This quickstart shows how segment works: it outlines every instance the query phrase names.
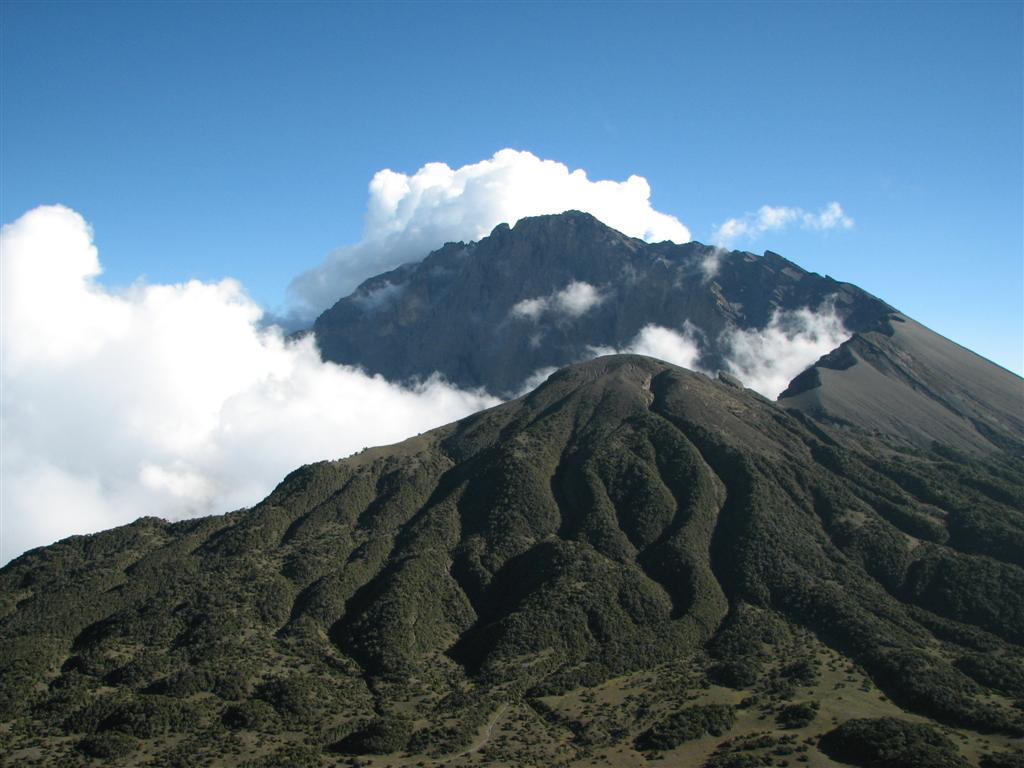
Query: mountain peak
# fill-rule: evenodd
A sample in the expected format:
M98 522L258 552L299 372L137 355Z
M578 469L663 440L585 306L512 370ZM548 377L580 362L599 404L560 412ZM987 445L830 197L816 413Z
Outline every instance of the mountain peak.
M718 253L719 272L709 281L707 261L713 250L700 244L650 243L623 235L587 213L571 210L564 213L523 218L512 227L501 225L471 247L453 245L369 282L316 319L314 329L324 359L359 365L393 379L424 377L438 370L454 383L505 395L515 392L539 370L559 367L590 356L592 348L629 349L641 330L650 324L677 331L696 327L703 337L699 366L708 370L723 369L728 351L722 337L725 330L766 328L778 311L817 309L837 297L831 306L851 332L868 326L890 308L859 289L805 271L772 253L762 258L741 252ZM571 286L585 302L569 300ZM367 300L367 288L373 288L374 300Z

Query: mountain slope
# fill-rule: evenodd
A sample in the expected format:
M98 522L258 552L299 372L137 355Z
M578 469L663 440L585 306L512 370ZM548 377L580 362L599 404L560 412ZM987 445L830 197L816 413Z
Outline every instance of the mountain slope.
M1024 380L902 315L893 313L874 329L858 333L795 379L779 399L781 404L813 413L819 418L853 423L864 429L883 432L913 445L928 446L936 442L973 452L1007 449L1024 456Z
M427 376L437 370L461 387L483 387L496 394L516 392L536 370L558 367L593 356L592 348L624 349L645 325L654 324L681 331L687 322L703 335L702 366L710 371L723 367L728 351L720 337L727 328L765 328L777 310L817 309L827 302L851 331L869 328L892 308L857 287L806 271L770 251L759 257L749 253L720 251L700 244L647 243L609 228L589 214L571 211L562 214L521 219L513 228L503 224L477 243L449 243L422 260L365 281L353 294L340 300L317 319L313 329L325 360L359 365L392 379ZM704 266L709 259L717 262L717 272L710 280ZM573 284L589 286L573 294Z
M0 571L0 737L12 766L34 756L75 765L85 754L122 764L330 765L346 754L387 754L375 764L569 764L612 756L621 764L642 764L645 752L667 750L686 764L710 764L727 731L734 740L719 753L784 748L791 733L814 740L836 722L882 716L955 726L967 734L948 765L1024 733L1020 711L1012 706L1024 688L1024 466L1005 451L972 459L901 448L898 441L788 411L747 390L641 356L613 356L565 368L528 396L399 444L300 468L254 509L172 525L149 517L126 527L33 550ZM822 746L886 732L880 725L850 728Z
M786 406L891 436L906 446L930 449L935 442L973 453L1024 447L1024 380L923 327L857 287L809 272L773 253L724 252L699 244L647 243L612 230L588 214L573 212L522 219L512 229L503 224L478 243L451 243L420 261L370 279L319 317L313 329L326 360L360 365L394 379L428 376L437 370L458 385L514 393L532 374L594 356L596 349L626 349L645 325L655 325L696 336L701 343L700 367L713 371L728 367L734 330L765 330L777 316L805 309L833 311L853 337L796 379L781 397ZM709 258L718 264L713 278L704 268Z

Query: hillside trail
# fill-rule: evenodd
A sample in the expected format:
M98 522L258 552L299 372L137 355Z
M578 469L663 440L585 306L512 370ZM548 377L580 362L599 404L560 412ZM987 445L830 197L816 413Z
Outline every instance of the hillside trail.
M457 758L476 753L486 745L492 736L495 727L509 705L503 702L496 710L494 714L489 720L482 738L475 744L455 756Z

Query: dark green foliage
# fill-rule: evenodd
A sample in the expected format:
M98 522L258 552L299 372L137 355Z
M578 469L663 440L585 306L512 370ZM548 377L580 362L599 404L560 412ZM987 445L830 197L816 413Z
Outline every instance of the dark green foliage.
M106 675L107 684L113 686L127 686L132 687L143 686L166 674L167 668L167 655L151 651L144 651L133 658L129 663L115 669Z
M710 644L709 649L715 657L733 660L739 657L754 657L761 653L764 645L775 645L789 637L789 631L785 623L775 614L741 601L733 608Z
M136 739L126 734L117 732L105 732L92 735L81 740L78 744L78 749L86 756L103 760L119 760L132 754L138 749L138 743Z
M230 705L224 709L220 721L229 728L236 729L259 730L272 730L276 729L278 718L276 711L271 705L264 701L253 699L237 704Z
M922 552L908 569L903 589L909 600L943 616L978 626L1015 643L1024 642L1024 569L986 557L961 554L935 548L922 548Z
M935 728L929 725L890 718L858 719L848 721L823 736L819 744L821 750L834 759L865 768L966 768L968 764L960 757L953 743Z
M1024 768L1024 753L1019 752L1001 752L984 755L981 759L980 764L981 768Z
M168 732L180 732L196 726L199 720L197 713L191 705L157 696L138 696L118 702L109 708L105 706L101 708L102 714L96 726L97 731L117 731L145 739Z
M656 723L638 736L635 743L638 750L655 750L659 751L672 749L687 741L699 738L705 735L720 736L732 728L736 718L733 707L724 705L702 705L683 709Z
M731 752L733 753L715 754L704 764L704 768L762 768L765 764L760 757L747 753Z
M336 705L338 691L322 679L307 675L299 674L285 678L277 678L259 686L256 690L255 695L272 706L282 718L302 722L314 722L324 714L333 710Z
M897 652L878 652L866 661L875 672L879 685L894 692L897 701L942 721L965 725L979 729L1000 731L1016 735L1024 735L1024 719L991 706L979 703L975 699L978 689L975 683L943 659L915 650L906 650Z
M708 671L709 676L712 681L721 685L736 689L745 689L752 688L756 683L759 677L760 665L751 657L744 656L734 660L720 662L711 666Z
M621 743L645 729L635 743L651 750L730 727L732 710L692 706L691 690L712 683L757 691L746 712L760 717L819 681L818 663L804 638L812 635L854 661L894 704L950 725L1013 735L1024 732L1024 712L987 693L1021 697L1020 568L1013 549L1021 515L1006 504L1019 486L1017 464L1001 456L952 463L944 454L906 451L879 438L797 417L748 392L644 358L621 356L563 370L527 397L395 446L295 470L260 506L220 517L171 524L150 520L26 553L0 571L0 734L29 754L37 745L113 733L138 740L156 765L192 765L208 741L207 761L255 744L263 764L292 742L296 761L333 760L325 746L375 753L405 749L441 758L465 749L500 706L530 706L549 729L568 729L576 747ZM578 723L547 712L536 698L601 684L613 676L677 662L692 659L692 669L659 707L637 700L624 720ZM411 722L380 717L385 711L410 713Z
M966 655L957 660L956 667L980 684L1001 691L1009 696L1024 697L1024 660L1003 655L973 653Z
M185 698L200 692L211 692L224 700L235 700L243 698L249 691L252 674L252 664L241 661L235 661L229 666L215 665L211 664L200 667L188 667L178 670L153 684L149 690L153 692L181 698Z
M412 732L412 723L407 717L389 716L374 719L332 747L333 751L349 754L386 754L403 750L409 742Z
M776 714L776 721L780 727L788 729L802 728L810 724L817 715L820 706L817 700L786 705Z
M320 751L314 747L292 744L287 746L276 749L269 755L253 760L246 761L241 763L241 768L319 768L323 765Z
M780 676L797 684L807 686L813 685L817 681L819 664L810 658L804 657L791 662L783 666L780 672Z

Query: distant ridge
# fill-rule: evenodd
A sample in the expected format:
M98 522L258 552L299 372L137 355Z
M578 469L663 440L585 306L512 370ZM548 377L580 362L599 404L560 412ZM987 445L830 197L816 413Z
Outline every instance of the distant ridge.
M623 349L649 323L676 330L697 329L702 343L701 367L711 371L724 368L729 350L722 348L722 332L729 328L763 329L777 312L831 306L854 336L790 384L781 401L788 407L889 435L906 445L929 449L936 442L974 453L1004 448L1019 452L1024 444L1024 380L942 337L855 286L808 272L769 250L762 256L740 251L723 251L699 244L650 243L618 233L587 213L571 211L561 214L521 219L513 228L503 224L477 243L450 243L419 261L368 280L318 318L313 329L325 359L359 365L393 379L423 377L438 371L457 384L512 395L531 375L593 356L595 348ZM543 310L544 302L576 281L590 287L594 304L576 315ZM516 315L514 308L534 300L535 318ZM718 269L710 278L704 266L712 258Z
M710 371L723 367L726 353L718 338L726 328L765 328L776 310L817 309L829 301L850 331L871 328L893 308L855 286L808 272L770 251L761 256L739 251L724 251L697 243L650 243L621 234L585 212L569 211L561 214L523 218L513 227L503 224L477 243L449 243L422 259L369 279L321 315L313 327L325 360L359 365L392 379L425 377L436 371L462 387L483 387L496 394L512 395L536 370L559 367L593 356L592 348L624 349L645 325L654 324L681 331L688 322L703 334L702 367ZM596 292L596 303L577 314L552 310L533 318L513 312L521 302L543 301L575 283L585 283ZM712 260L718 265L710 279L706 266Z

